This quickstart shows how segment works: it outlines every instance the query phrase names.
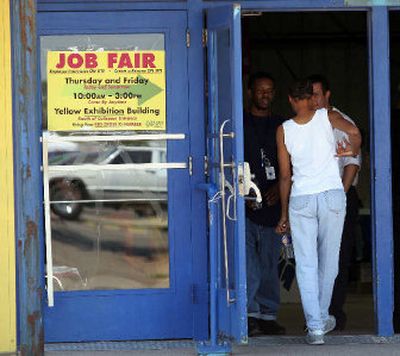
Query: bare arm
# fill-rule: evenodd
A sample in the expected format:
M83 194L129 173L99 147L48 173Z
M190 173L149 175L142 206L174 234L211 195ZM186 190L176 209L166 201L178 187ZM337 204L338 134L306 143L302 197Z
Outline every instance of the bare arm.
M289 197L291 186L291 175L290 156L285 145L284 140L284 133L282 125L278 127L276 136L278 157L279 169L280 173L279 178L279 187L281 203L281 217L276 230L278 233L282 233L286 231L288 227L288 209Z
M361 135L359 129L354 125L350 122L348 120L344 119L342 115L335 111L329 111L328 116L332 126L344 132L348 135L351 146L351 151L346 155L351 155L355 156L355 155L359 154L361 143ZM342 154L345 155L347 154Z
M343 184L344 190L347 194L347 192L350 188L359 169L359 166L354 164L349 164L344 167L343 172L342 182Z

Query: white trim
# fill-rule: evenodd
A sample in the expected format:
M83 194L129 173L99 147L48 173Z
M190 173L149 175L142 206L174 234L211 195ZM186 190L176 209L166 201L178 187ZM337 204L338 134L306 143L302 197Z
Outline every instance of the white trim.
M131 141L164 140L184 140L187 136L184 134L137 134L135 135L122 135L104 136L100 135L76 136L51 136L46 135L43 137L43 141L52 142L54 143L59 142L89 142L106 141L110 142L119 141Z
M42 154L43 156L43 175L44 197L44 204L45 226L45 234L46 256L47 292L48 306L53 308L54 302L53 265L52 254L52 246L51 227L50 200L49 185L48 170L49 167L48 162L48 148L47 143L48 143L45 139L43 142Z
M82 168L89 171L100 171L104 170L109 171L120 171L133 170L166 169L187 169L189 165L185 162L177 162L175 163L152 163L130 164L104 164L98 165L94 164L74 165L60 165L48 166L48 172L54 173L55 172L70 172L76 171Z

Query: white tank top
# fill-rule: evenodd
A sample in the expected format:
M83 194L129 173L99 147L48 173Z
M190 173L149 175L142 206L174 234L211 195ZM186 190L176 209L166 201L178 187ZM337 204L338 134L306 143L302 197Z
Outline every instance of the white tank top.
M315 113L312 119L306 124L298 124L292 119L288 120L283 123L284 135L284 142L291 157L292 168L293 170L292 181L291 196L296 196L314 194L333 189L343 189L342 181L340 177L337 157L335 157L336 152L335 141L332 127L328 117L328 111L325 109L319 109Z

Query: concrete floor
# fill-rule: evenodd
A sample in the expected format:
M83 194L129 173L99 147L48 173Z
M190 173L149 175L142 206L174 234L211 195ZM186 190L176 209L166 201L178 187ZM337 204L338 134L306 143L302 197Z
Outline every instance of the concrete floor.
M344 355L348 356L357 355L363 356L372 355L400 355L400 335L392 338L381 338L374 336L374 315L372 295L369 289L355 283L351 287L352 292L348 296L345 308L348 316L348 328L343 332L334 332L326 337L326 344L322 346L310 346L305 344L303 327L304 319L297 288L293 287L290 293L283 293L282 298L284 302L281 307L278 319L280 323L286 327L288 336L280 337L270 336L251 338L248 345L234 346L233 355L245 356L250 355ZM94 355L107 356L116 355L171 356L180 355L185 356L196 355L195 345L189 341L166 342L132 343L95 343L70 345L66 344L54 345L46 345L46 356L90 356Z
M233 355L241 356L258 355L294 355L299 356L322 355L342 355L351 356L356 355L365 356L372 355L370 356L400 355L400 344L346 344L336 345L328 344L321 346L311 346L303 344L290 344L286 345L258 345L238 346L233 348ZM120 351L116 350L108 351L48 351L44 354L47 356L111 356L115 355L150 356L197 356L196 352L194 348L185 348L183 349L144 350L138 350Z
M371 335L375 333L374 318L374 311L372 295L363 293L361 294L350 294L347 298L345 309L348 318L346 330L342 332L335 332L332 334L345 335ZM285 304L282 304L278 317L278 322L282 325L286 327L287 335L304 335L304 323L305 323L301 304L297 303L289 303Z
M400 355L400 334L390 338L381 338L374 335L374 316L373 301L370 286L353 283L350 287L351 293L349 293L345 307L348 317L347 329L343 332L334 332L326 337L326 344L321 346L311 346L304 343L304 319L297 288L295 284L289 293L282 292L282 305L277 321L287 328L287 336L280 337L270 336L251 338L248 345L233 346L233 355L243 356L252 355L294 355L298 356L319 355L342 355L349 356L358 355L362 356L375 355ZM197 355L194 343L189 340L176 341L122 342L107 342L76 344L47 344L45 356L91 356L95 355L102 356L122 355L165 356L181 356Z

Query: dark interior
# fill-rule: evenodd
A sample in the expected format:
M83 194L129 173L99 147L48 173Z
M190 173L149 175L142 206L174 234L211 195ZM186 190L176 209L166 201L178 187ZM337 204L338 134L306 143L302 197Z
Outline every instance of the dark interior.
M273 111L290 119L292 114L287 97L287 88L295 80L317 73L326 76L330 82L332 94L332 104L352 118L363 133L362 163L357 190L360 200L359 218L357 226L356 245L353 252L347 298L345 309L347 316L347 328L341 333L352 334L361 334L374 333L374 311L372 294L370 212L369 115L368 46L366 12L359 12L257 13L243 13L242 26L244 104L247 108L246 85L249 74L259 71L270 72L275 79L277 90ZM278 322L285 326L289 335L303 335L304 320L297 287L294 283L289 292L281 287L281 296L282 302ZM397 56L396 78L400 77L400 57ZM400 22L400 16L396 15L396 22ZM396 89L400 92L398 79ZM400 93L398 99L400 110Z
M399 45L400 34L399 30L400 22L400 12L394 10L390 15L390 64L391 74L390 78L391 84L391 121L392 143L392 173L393 205L394 235L394 285L395 291L394 298L395 302L394 319L394 329L396 333L400 333L400 283L399 279L400 267L400 221L399 217L400 211L400 186L399 182L400 172L400 166L399 162L400 156L400 142L399 138L400 134L400 50Z

